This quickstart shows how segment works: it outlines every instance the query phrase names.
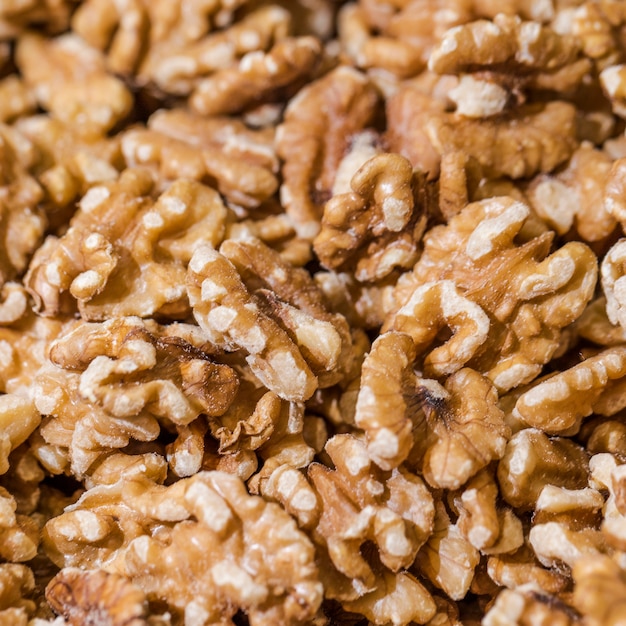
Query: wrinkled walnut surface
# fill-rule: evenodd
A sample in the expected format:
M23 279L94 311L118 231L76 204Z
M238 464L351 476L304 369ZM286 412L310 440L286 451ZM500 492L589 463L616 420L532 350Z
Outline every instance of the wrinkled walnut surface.
M2 0L0 12L0 626L541 626L619 626L626 616L626 2L603 0Z

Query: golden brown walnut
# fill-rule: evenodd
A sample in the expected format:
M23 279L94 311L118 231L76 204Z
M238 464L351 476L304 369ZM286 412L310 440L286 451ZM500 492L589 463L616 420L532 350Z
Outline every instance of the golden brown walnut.
M134 128L125 133L121 140L121 148L128 166L151 166L156 168L160 177L168 181L174 181L179 178L188 178L215 185L222 195L231 203L248 208L255 208L273 196L279 186L275 174L278 168L278 161L273 148L273 133L271 129L251 130L240 121L223 117L204 118L182 110L157 111L149 120L147 128Z
M550 594L557 594L565 590L569 582L569 578L566 574L553 569L543 567L537 560L531 548L525 545L513 554L490 556L487 562L487 571L490 578L499 586L514 589L525 586L530 583L537 585L543 592Z
M552 28L533 21L523 21L520 17L500 13L491 20L479 20L467 23L448 30L430 56L428 66L430 70L442 74L476 73L469 79L482 82L478 102L471 103L467 99L468 94L456 94L462 98L458 113L479 117L502 112L507 103L509 90L518 90L526 84L538 79L536 74L552 74L575 62L579 54L578 40L570 35L557 33ZM502 94L491 91L501 86L506 88ZM492 71L483 80L481 75L482 71Z
M289 103L285 111L283 123L277 128L276 143L277 153L283 161L282 171L283 181L280 191L281 201L299 236L311 240L318 233L324 202L329 198L339 164L349 146L352 135L373 123L379 101L379 95L369 79L357 71L346 66L341 66L322 77L308 84Z
M551 175L540 175L532 181L526 191L531 206L535 211L548 225L561 236L574 228L584 241L595 242L607 237L614 231L617 221L605 198L612 161L606 153L596 149L589 144L583 143L572 156L566 167Z
M0 289L0 325L3 326L17 322L22 318L28 316L28 309L31 303L28 293L24 288L21 283L11 281L4 284Z
M206 245L197 247L189 264L187 287L190 303L196 320L211 343L227 351L243 350L247 354L246 360L252 371L264 385L281 397L293 401L302 401L310 397L317 387L317 379L311 371L299 349L286 332L270 317L261 311L246 288L233 264L211 246Z
M583 418L595 413L602 415L613 415L626 406L626 399L623 389L624 384L622 380L626 373L626 348L622 346L608 349L586 359L569 369L544 379L520 396L513 411L532 427L539 428L545 432L555 434L578 429Z
M490 329L490 319L479 305L459 293L453 281L449 280L428 282L417 287L406 302L393 317L393 322L383 325L383 332L389 329L407 334L412 337L418 357L428 352L424 357L422 369L426 376L443 377L461 369L478 352L487 340ZM438 343L437 336L445 327L451 331L451 337L442 345L428 351L433 343Z
M388 72L402 79L415 75L425 67L432 49L448 29L465 22L471 18L469 3L458 0L438 0L430 3L414 2L390 3L397 6L379 7L378 11L372 9L373 2L349 3L341 9L338 18L339 37L342 47L356 66L368 70Z
M443 113L446 109L445 103L440 99L436 98L430 91L411 81L405 81L385 100L385 108L387 123L387 128L384 136L390 150L400 154L409 160L415 169L425 172L431 180L436 178L439 172L441 156L430 139L427 132L427 126L433 116Z
M544 486L549 484L570 489L580 489L587 486L589 475L589 466L588 457L584 449L573 441L565 438L550 438L538 429L528 428L516 433L508 442L503 456L498 464L497 475L501 494L505 501L515 508L522 510L533 509Z
M325 205L321 223L321 229L313 241L314 250L323 266L329 269L341 270L355 263L354 275L357 280L363 282L372 282L383 279L396 269L410 269L418 258L418 245L426 225L425 210L415 202L420 179L414 179L411 164L402 156L390 152L368 159L357 171L351 179L351 191L334 195Z
M57 574L46 587L46 599L57 614L62 615L69 626L80 626L96 619L110 626L146 626L147 605L144 592L124 577L101 570L82 570L78 568L67 567Z
M580 558L575 564L572 571L572 575L574 582L574 590L572 598L572 604L584 617L585 622L592 626L616 626L626 618L626 608L624 601L626 590L626 574L623 568L616 559L603 555L594 555Z
M223 236L226 210L217 192L197 182L183 179L178 180L156 199L152 200L153 181L147 170L127 168L117 181L92 187L82 199L66 233L60 237L49 237L33 259L24 282L34 296L43 315L52 316L63 310L71 311L76 301L83 319L102 320L113 316L136 315L147 317L157 314L164 316L185 316L189 306L184 287L187 263L199 242L218 244Z
M17 120L15 127L34 144L40 156L35 169L36 178L45 192L44 202L50 224L54 229L64 225L75 210L74 201L85 194L92 186L116 180L123 165L119 147L120 141L118 136L108 137L103 131L67 122L45 115L34 115Z
M7 123L13 122L17 118L27 114L32 114L36 108L36 103L35 96L22 79L16 75L12 74L0 80L0 123Z
M38 156L35 146L23 135L12 127L0 123L0 285L23 272L31 256L40 243L47 224L45 216L38 205L43 196L41 187L29 172L35 163Z
M304 268L293 267L276 252L259 240L252 237L238 240L228 239L221 245L220 252L235 266L248 290L254 293L259 307L282 327L297 346L317 379L319 387L324 388L341 381L352 366L353 360L352 339L347 321L341 314L329 311L319 287Z
M163 601L174 614L194 623L214 623L231 618L240 608L246 612L252 624L263 625L304 623L315 615L322 599L322 589L314 559L313 545L279 506L247 493L242 480L221 472L201 472L165 488L140 473L123 475L116 484L92 488L64 513L47 523L43 540L52 559L62 567L100 568L111 574L123 574L145 593L148 600Z
M319 61L321 50L320 42L315 37L299 37L280 40L267 52L257 51L247 54L241 59L236 67L224 69L200 81L191 95L189 102L192 109L202 115L230 114L239 112L253 105L277 98L276 94L311 77Z
M54 34L66 30L69 25L71 13L77 0L6 0L0 8L0 39L14 39L23 31L29 28L35 27L48 34Z
M10 609L28 614L32 614L36 608L34 601L29 598L34 590L35 586L35 578L31 569L25 565L8 563L2 563L0 566L0 606L1 616L6 610L8 618L16 614L9 613ZM3 623L7 626L11 624L20 624L9 619Z
M463 535L456 524L452 523L442 502L437 502L433 533L418 554L415 565L435 586L441 589L453 600L460 600L464 598L468 591L474 575L474 571L480 560L480 554Z
M580 242L568 242L549 255L552 232L534 230L531 210L526 205L507 196L490 198L469 204L446 225L435 226L426 233L423 240L424 250L413 271L401 276L393 293L397 304L386 320L385 327L392 327L401 307L407 303L416 289L432 281L453 280L459 294L475 303L489 316L490 328L487 339L476 351L467 365L487 375L501 392L532 381L558 350L563 329L576 320L594 293L597 274L597 258L590 248Z
M372 465L363 442L350 435L336 435L328 441L325 448L335 466L334 471L319 463L309 465L307 473L318 499L309 496L300 500L316 507L318 520L313 530L313 540L325 547L334 568L344 577L344 591L340 594L340 587L329 592L342 600L350 600L375 590L385 583L379 579L375 566L360 551L364 544L371 542L377 547L378 557L384 566L396 573L410 566L419 550L433 530L434 506L430 492L418 476L401 469L383 472Z
M72 29L92 46L106 53L108 67L113 73L124 74L138 73L141 82L154 81L164 90L179 93L173 86L179 76L188 80L207 71L202 64L211 63L210 58L216 57L221 45L223 53L224 44L234 43L245 44L245 35L255 31L259 24L240 32L219 36L213 32L231 25L234 17L233 13L246 2L242 0L220 0L210 3L194 1L184 5L172 4L165 0L150 2L140 0L128 5L118 5L110 0L87 0L79 6L72 19ZM203 59L201 51L208 48L208 59Z
M593 60L596 66L600 70L623 60L624 56L623 42L621 38L621 33L626 17L623 6L618 2L582 2L563 23L580 42L583 51L586 56Z
M522 626L573 626L579 622L578 617L570 606L556 596L546 593L532 582L514 589L506 589L499 593L494 603L487 611L482 621L483 626L501 626L505 624L518 624Z
M520 106L508 114L491 118L474 120L457 113L442 113L433 117L426 126L426 132L433 146L442 156L451 152L464 151L478 162L485 176L492 178L507 176L515 179L528 177L541 172L549 172L572 156L577 146L575 120L575 109L569 102L551 101L545 104L533 104Z
M188 425L200 414L218 416L225 412L235 397L239 382L235 371L228 366L213 361L210 354L190 344L182 338L168 332L169 328L135 318L113 318L103 323L82 323L55 341L50 350L50 360L56 365L70 371L82 371L78 390L83 398L100 406L114 417L150 415L181 425Z
M485 469L468 481L459 496L454 499L455 506L459 511L457 526L466 539L483 554L502 554L515 552L524 543L524 536L521 522L510 509L503 507L497 502L498 488L493 476L489 470Z
M61 332L66 321L60 317L54 320L38 317L30 310L16 321L5 327L0 327L0 388L2 392L24 396L28 396L28 390L38 371L47 361L47 352L49 345Z
M404 626L415 623L427 623L436 613L436 605L434 599L419 580L409 572L401 572L396 574L386 571L381 576L381 584L377 589L356 599L342 602L342 606L349 611L364 615L368 619L375 625L392 624L396 626Z
M6 473L9 468L9 454L26 440L39 425L41 421L41 417L32 400L13 394L9 393L0 395L0 474Z
M387 470L397 466L406 459L410 466L417 466L433 487L457 489L492 460L500 458L509 435L502 411L497 407L497 392L488 380L470 368L463 368L448 377L443 386L434 380L422 378L414 372L415 347L411 338L404 333L386 332L376 339L369 354L364 360L355 417L356 424L366 432L368 455L382 468Z
M533 516L533 525L557 522L565 525L572 530L580 530L597 527L602 516L602 509L605 503L604 498L599 490L589 487L573 490L548 484L544 486L539 494Z
M39 528L35 520L25 515L16 513L17 504L14 498L4 487L0 487L0 555L5 561L14 563L28 561L36 556L39 543Z
M39 432L45 444L36 447L36 456L49 471L60 473L68 463L76 477L94 470L94 463L114 450L128 446L130 441L154 442L161 430L159 421L173 425L186 425L194 421L200 413L219 414L226 410L236 395L238 377L230 367L213 362L208 353L176 335L176 326L160 327L154 322L145 322L137 318L121 318L101 324L80 323L51 347L51 359L61 367L50 365L41 369L34 383L36 404L40 412L47 416Z
M103 56L74 34L67 34L50 41L35 33L29 33L20 37L16 51L16 62L27 84L33 89L39 105L61 121L94 130L107 131L129 115L133 105L133 97L121 80L107 73Z
M573 327L577 335L582 338L590 341L597 345L607 347L622 345L626 339L626 335L621 325L616 325L612 324L607 315L606 306L606 298L602 296L592 300L575 323Z
M580 530L572 529L566 522L549 522L541 524L536 524L530 529L528 540L538 560L546 567L564 566L573 567L578 560L585 556L598 556L607 549L607 542L602 532L594 528L584 528Z

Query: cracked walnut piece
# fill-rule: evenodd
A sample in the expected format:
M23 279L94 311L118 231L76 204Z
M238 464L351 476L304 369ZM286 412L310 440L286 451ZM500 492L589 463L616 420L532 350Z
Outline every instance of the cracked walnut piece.
M264 385L284 399L299 402L309 399L317 387L317 380L297 346L277 323L260 309L243 283L236 269L230 261L210 246L205 245L197 248L190 261L187 282L189 299L195 318L209 340L215 345L227 351L243 350L247 353L246 360L252 371Z
M425 227L425 218L422 207L416 206L413 171L410 162L400 155L387 153L375 156L365 162L351 178L351 192L334 195L325 205L321 223L321 229L313 241L315 253L324 267L335 270L342 270L351 262L356 261L355 278L362 282L371 282L385 278L396 268L411 269L418 257L417 246Z
M62 311L72 312L76 303L83 319L97 321L117 316L134 315L145 317L156 315L177 317L186 315L189 306L184 286L187 265L194 249L200 242L218 244L223 236L226 211L218 192L195 181L179 179L154 201L152 197L154 182L148 171L143 169L126 169L118 180L91 188L83 197L66 233L60 237L49 236L33 258L24 281L44 315L53 316Z
M44 531L44 543L51 557L60 567L100 568L111 574L122 574L146 594L148 600L159 600L187 623L218 623L231 617L242 607L253 626L300 624L314 617L323 597L311 542L296 526L294 520L277 505L248 494L242 480L222 472L204 471L165 487L139 473L122 475L115 484L92 488L64 513L48 522Z
M486 331L477 308L473 316L478 332L468 345L476 352L466 354L461 350L459 356L467 359L467 365L487 375L502 392L533 380L558 349L563 329L578 318L593 295L597 276L597 258L589 247L578 241L570 241L549 255L553 234L549 231L537 232L533 229L531 209L508 195L469 203L445 225L435 226L426 233L423 240L423 253L412 271L400 277L393 292L397 303L383 327L392 328L401 312L409 315L407 328L420 326L410 321L410 313L402 308L420 288L432 281L453 281L460 296L478 305L489 318L490 325L486 340L477 347L478 336ZM452 324L453 330L465 316L470 318L470 307L450 307L459 320ZM454 344L456 336L449 343Z
M434 380L422 378L413 371L415 347L409 335L388 331L377 338L364 362L354 422L366 432L368 454L383 469L395 468L406 459L408 467L418 467L430 485L439 488L457 489L491 461L502 456L509 432L504 422L504 415L497 405L497 392L488 379L468 368L463 368L448 377L443 386Z

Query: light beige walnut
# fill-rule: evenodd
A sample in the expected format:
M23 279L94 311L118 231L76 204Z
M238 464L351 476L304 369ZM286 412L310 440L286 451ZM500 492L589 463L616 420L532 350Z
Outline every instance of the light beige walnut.
M536 524L530 530L528 539L539 561L546 567L564 566L573 567L579 559L588 556L598 556L607 549L606 541L601 531L592 528L588 528L579 530L571 529L568 524L560 522L549 522L541 524Z
M318 463L311 464L306 473L317 497L317 502L309 496L307 500L316 507L318 520L313 530L313 539L327 550L333 566L339 573L343 583L334 590L327 591L341 600L350 600L384 586L384 578L380 581L375 562L370 562L359 550L364 544L370 541L376 546L380 562L395 573L410 566L419 550L433 530L434 508L432 496L422 480L416 475L401 469L383 472L372 465L363 442L350 435L337 435L328 441L325 448L331 459L335 470Z
M315 37L299 37L280 40L268 52L257 51L249 53L242 58L236 67L221 70L199 82L189 100L191 108L202 115L210 115L238 113L252 105L275 98L276 93L311 77L319 61L321 46Z
M551 101L545 104L522 105L506 115L483 119L471 119L457 113L442 113L433 117L426 126L426 132L433 146L442 156L451 152L464 151L478 162L485 176L492 178L507 176L515 179L528 177L541 172L549 172L570 158L577 146L575 122L575 108L567 102Z
M418 554L415 565L435 586L443 590L447 596L453 600L461 600L466 596L474 575L474 571L480 560L480 553L463 535L457 525L452 523L442 502L438 502L436 508L435 523L433 533Z
M606 153L584 143L574 153L564 169L553 175L541 175L534 179L526 190L526 194L532 207L541 218L561 236L574 228L583 240L591 242L605 239L614 231L617 221L611 210L606 198L612 161Z
M247 613L252 624L296 624L305 622L315 615L322 599L322 589L314 559L313 545L279 506L249 495L240 479L221 472L201 472L165 488L140 474L122 476L114 485L91 488L73 506L47 524L44 533L44 542L52 558L62 567L100 568L111 574L122 574L143 591L148 599L166 603L168 609L186 621L215 623L230 618L241 608Z
M154 181L145 169L127 169L116 182L92 187L79 203L80 207L63 236L48 238L31 263L24 281L44 315L55 315L61 310L71 310L76 302L84 320L102 320L111 316L132 315L148 317L156 314L175 317L186 315L189 306L184 286L187 265L195 247L201 242L219 243L223 235L226 210L217 192L197 182L181 179L174 183L154 201L151 196Z
M379 101L379 95L370 80L358 71L346 66L341 66L322 77L310 83L300 90L287 106L282 124L277 128L276 143L277 154L283 160L282 171L283 182L280 189L281 203L300 237L311 240L319 231L323 205L329 198L339 164L350 143L351 136L373 123Z
M497 474L501 494L505 501L515 508L522 510L534 509L541 490L548 484L569 489L580 489L587 486L589 475L589 459L583 448L570 439L562 438L550 438L539 430L528 428L516 433L508 442L503 456L498 465Z
M0 124L0 243L0 284L12 279L23 272L32 254L40 244L47 225L46 217L38 205L43 196L42 189L30 172L35 164L38 156L36 148L23 134L8 125Z
M39 105L61 121L95 130L108 131L129 114L133 105L133 97L122 81L106 72L103 56L74 34L67 34L53 40L34 33L29 33L20 37L16 53L16 61L26 82L33 90Z
M414 178L411 164L404 157L390 152L372 157L361 166L351 179L351 191L334 195L325 205L321 223L321 229L313 242L314 249L323 266L329 269L340 270L355 264L354 273L356 279L363 282L371 282L386 278L395 268L410 269L418 258L418 244L425 228L426 217L424 209L415 201L421 180Z
M255 130L248 128L240 120L223 117L206 118L181 109L158 111L149 118L147 128L134 128L125 133L121 140L122 151L129 166L145 165L155 167L164 181L173 181L179 178L189 178L216 185L221 194L230 202L248 208L254 208L270 198L277 191L278 183L275 174L278 169L278 160L273 147L274 132L271 128Z
M626 204L623 199L624 189L626 182L626 159L622 156L615 159L612 163L611 168L607 177L603 197L604 205L607 211L621 224L623 228L626 223Z
M287 400L302 401L310 397L317 387L317 380L297 346L283 329L270 317L261 311L246 288L233 264L225 257L210 246L205 245L197 248L189 264L187 288L194 316L210 342L227 351L243 350L247 354L246 360L252 371L266 387Z
M97 615L99 620L104 620L111 626L146 626L147 605L144 593L139 588L123 577L115 574L110 574L103 570L82 570L78 568L68 567L57 574L46 587L46 599L57 614L62 615L70 626L81 626Z
M488 315L490 324L487 339L476 350L467 365L487 375L502 392L534 379L559 348L562 330L578 318L593 295L597 276L597 258L590 248L580 242L568 242L549 255L552 232L535 229L531 210L524 204L508 196L494 197L469 204L445 225L435 226L426 233L423 240L424 250L413 271L402 276L398 281L394 291L396 303L385 324L391 328L400 310L418 289L433 281L452 280L459 294L475 303Z
M27 316L31 302L27 292L24 288L21 283L11 281L4 284L0 289L0 324L2 326L14 323L22 318Z

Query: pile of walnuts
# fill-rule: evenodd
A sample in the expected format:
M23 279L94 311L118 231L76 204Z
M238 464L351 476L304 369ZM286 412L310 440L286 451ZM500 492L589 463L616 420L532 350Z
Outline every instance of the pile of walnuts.
M615 626L626 623L626 3L616 0L5 0L0 3L0 625L17 626L508 626L520 625Z

